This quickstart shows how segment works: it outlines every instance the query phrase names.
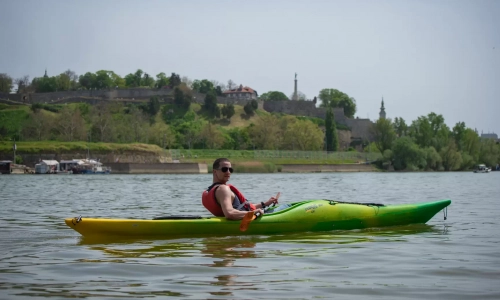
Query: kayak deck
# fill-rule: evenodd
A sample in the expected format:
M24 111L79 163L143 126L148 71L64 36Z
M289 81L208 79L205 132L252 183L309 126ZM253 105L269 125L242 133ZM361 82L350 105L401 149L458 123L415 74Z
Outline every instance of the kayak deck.
M222 217L180 216L180 218L151 220L125 219L80 218L68 218L64 220L68 226L84 236L108 236L161 237L199 235L221 235L278 234L292 232L346 230L422 223L426 223L438 212L450 205L451 200L444 200L414 204L392 205L361 204L345 203L332 200L308 200L291 204L291 207L275 213L265 214L251 222L247 231L243 232L239 230L240 221L232 221Z

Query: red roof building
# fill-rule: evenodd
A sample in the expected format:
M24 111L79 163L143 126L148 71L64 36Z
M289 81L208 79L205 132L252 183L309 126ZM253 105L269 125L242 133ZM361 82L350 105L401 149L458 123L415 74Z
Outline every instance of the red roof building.
M224 92L223 91L224 96L231 98L246 99L257 99L258 95L256 91L249 87L240 85L238 88L228 90Z

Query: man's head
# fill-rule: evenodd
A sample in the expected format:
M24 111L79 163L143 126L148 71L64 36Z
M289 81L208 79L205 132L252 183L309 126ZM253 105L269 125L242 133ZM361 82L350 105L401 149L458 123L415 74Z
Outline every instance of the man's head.
M230 176L233 171L231 164L231 162L226 158L219 158L214 161L213 166L213 176L214 182L218 182L225 183L230 180Z

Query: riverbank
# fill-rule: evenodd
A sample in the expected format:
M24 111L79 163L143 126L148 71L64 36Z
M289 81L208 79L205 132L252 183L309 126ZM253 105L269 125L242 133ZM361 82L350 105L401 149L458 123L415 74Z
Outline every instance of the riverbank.
M157 145L145 144L123 144L72 142L41 141L43 142L16 142L16 162L32 168L42 160L54 160L58 161L87 158L92 158L111 168L114 174L188 174L210 173L212 164L215 159L222 157L230 159L237 173L273 173L282 172L286 173L307 172L367 172L376 171L375 166L365 164L365 162L374 160L380 155L376 153L350 152L256 150L222 150L198 149L194 150L182 149L163 149ZM0 160L13 160L14 155L12 147L12 142L0 142Z

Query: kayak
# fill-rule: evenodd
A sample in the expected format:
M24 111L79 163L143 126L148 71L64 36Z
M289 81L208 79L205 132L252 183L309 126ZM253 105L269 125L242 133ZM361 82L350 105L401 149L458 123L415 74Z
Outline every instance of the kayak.
M294 232L306 232L361 229L372 227L380 227L424 223L428 221L436 214L449 206L452 200L443 200L413 204L389 205L370 203L363 203L343 202L332 200L308 200L294 203L286 209L272 213L266 213L262 216L252 221L244 233L240 229L240 221L228 220L223 217L211 217L178 215L157 217L153 219L114 219L75 217L65 219L65 223L83 236L110 236L133 237L169 237L225 235L278 234Z

